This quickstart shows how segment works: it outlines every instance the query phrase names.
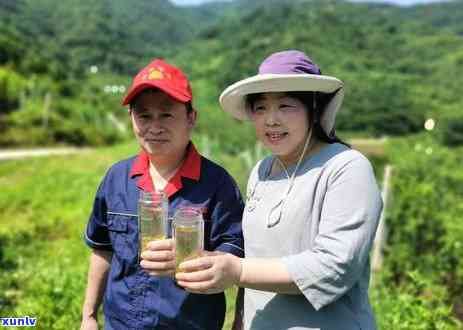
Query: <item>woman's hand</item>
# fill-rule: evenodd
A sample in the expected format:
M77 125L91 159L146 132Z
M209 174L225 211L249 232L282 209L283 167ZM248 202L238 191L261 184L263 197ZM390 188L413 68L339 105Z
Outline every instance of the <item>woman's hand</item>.
M167 239L165 240L152 241L147 245L147 249L142 252L141 255L142 260L140 263L141 267L151 275L156 276L172 276L175 272L175 245L173 239Z
M231 254L222 254L210 255L187 261L180 264L180 273L176 273L177 284L181 286L188 292L204 294L213 294L222 292L227 288L239 283L242 269L241 263L241 259Z

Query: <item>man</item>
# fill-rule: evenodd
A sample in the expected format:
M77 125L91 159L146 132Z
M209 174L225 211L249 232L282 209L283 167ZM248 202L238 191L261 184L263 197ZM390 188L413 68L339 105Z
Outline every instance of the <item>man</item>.
M199 155L190 139L197 115L192 106L192 93L188 79L179 69L157 58L136 75L122 105L128 105L134 133L141 147L140 153L136 156L117 163L110 168L99 187L85 234L85 241L92 249L81 329L97 329L97 312L104 296L105 329L222 329L225 313L225 294L201 295L189 293L177 286L172 275L175 269L173 241L169 239L150 242L147 250L142 253L142 262L138 260L139 245L138 240L137 203L140 191L164 190L169 199L169 216L173 215L176 208L190 206L201 209L205 220L205 240L204 245L206 250L243 256L242 244L241 220L243 204L239 191L234 181L224 169Z

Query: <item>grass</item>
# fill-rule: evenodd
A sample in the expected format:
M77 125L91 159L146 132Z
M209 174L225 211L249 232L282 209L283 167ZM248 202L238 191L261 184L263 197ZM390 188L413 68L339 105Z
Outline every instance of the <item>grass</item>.
M66 329L69 325L78 323L80 318L80 306L83 299L89 251L82 241L82 235L91 207L94 194L99 181L109 165L116 159L132 153L136 150L133 145L125 145L76 155L8 161L0 163L0 183L1 187L0 210L0 256L2 275L0 282L0 315L21 316L38 316L38 328L47 329Z

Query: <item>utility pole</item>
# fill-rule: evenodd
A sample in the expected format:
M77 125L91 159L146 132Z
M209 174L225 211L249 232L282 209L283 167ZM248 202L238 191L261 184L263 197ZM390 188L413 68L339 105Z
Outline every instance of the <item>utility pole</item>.
M51 105L52 97L50 92L48 92L45 94L44 101L42 119L42 124L44 129L46 130L48 129L49 115Z
M372 269L374 273L380 270L383 262L383 251L386 241L386 226L385 221L387 210L389 193L390 191L390 181L392 170L392 166L388 164L385 166L384 173L382 189L381 193L383 201L383 207L373 246L372 259Z

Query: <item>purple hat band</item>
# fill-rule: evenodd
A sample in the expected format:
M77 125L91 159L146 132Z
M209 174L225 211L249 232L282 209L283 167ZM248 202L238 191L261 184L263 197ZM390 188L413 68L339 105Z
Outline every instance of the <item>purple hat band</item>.
M313 63L311 59L302 52L293 50L288 51L284 51L272 54L263 61L259 67L258 74L306 74L321 75L321 72L317 65Z

